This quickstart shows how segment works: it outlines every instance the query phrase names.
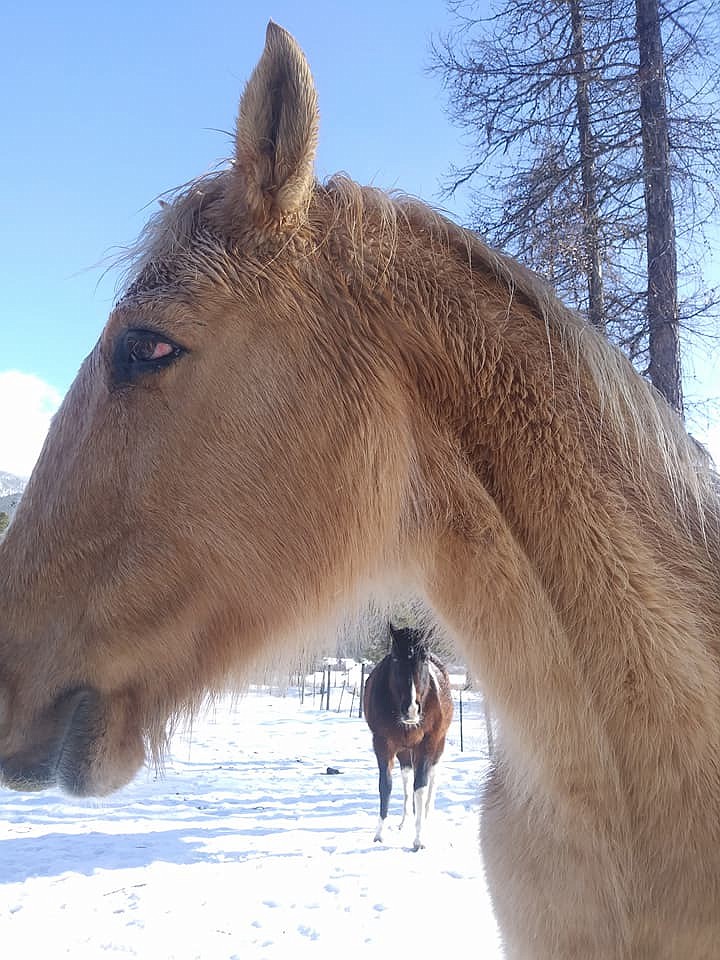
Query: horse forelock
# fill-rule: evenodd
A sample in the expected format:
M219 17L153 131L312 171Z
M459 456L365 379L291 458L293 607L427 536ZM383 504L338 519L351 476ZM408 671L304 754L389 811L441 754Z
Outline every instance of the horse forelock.
M199 272L207 275L218 283L228 286L237 274L238 261L232 255L230 242L218 227L218 209L223 203L228 172L224 170L199 177L168 193L151 216L135 242L125 249L117 259L116 265L122 269L118 300L137 298L163 291L173 292L185 282L193 280Z

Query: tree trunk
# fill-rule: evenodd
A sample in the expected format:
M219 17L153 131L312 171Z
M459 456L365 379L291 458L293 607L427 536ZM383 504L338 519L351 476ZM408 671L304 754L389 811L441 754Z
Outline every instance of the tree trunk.
M575 99L578 123L580 161L583 191L582 196L583 235L585 251L588 288L588 312L590 323L604 331L606 326L599 231L599 218L595 164L595 157L590 120L590 103L589 82L584 41L583 18L580 0L570 0L570 8L572 35L572 46L571 50L576 87Z
M645 202L647 221L647 318L649 337L649 375L652 383L681 414L683 407L680 354L674 209L671 187L665 68L658 5L658 0L636 0L636 28L639 51L639 76L640 118L642 135Z

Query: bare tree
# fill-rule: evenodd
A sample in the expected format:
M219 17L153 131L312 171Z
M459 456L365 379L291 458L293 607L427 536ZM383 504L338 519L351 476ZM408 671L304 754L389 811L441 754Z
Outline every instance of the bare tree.
M675 219L670 158L670 145L666 95L667 86L659 4L657 0L635 0L638 49L638 82L640 106L639 112L643 152L643 168L647 230L647 321L649 345L649 375L652 382L676 409L683 410L678 303Z
M677 9L661 8L655 0L606 0L506 0L496 12L485 18L473 17L474 3L449 2L458 29L433 45L432 61L447 90L450 115L467 134L470 163L451 172L449 192L468 182L473 186L472 226L546 275L564 297L626 350L635 364L681 410L679 327L709 315L718 297L702 285L697 240L718 210L717 180L720 175L720 123L712 109L718 88L709 41L710 22L704 0L689 0ZM676 246L672 201L681 211L682 229L677 230L684 276L695 278L694 290L685 285L683 301L668 293Z
M590 83L591 77L586 54L584 16L580 0L568 0L571 28L571 55L575 86L575 101L578 130L578 144L582 186L581 210L588 285L588 316L591 323L602 329L605 324L605 315L599 223L600 215L598 198L596 160L596 149L593 139L591 124Z

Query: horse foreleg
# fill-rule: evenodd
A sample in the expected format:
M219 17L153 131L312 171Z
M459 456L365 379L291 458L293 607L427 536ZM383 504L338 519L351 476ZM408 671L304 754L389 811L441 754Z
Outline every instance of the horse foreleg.
M378 823L374 838L374 842L382 842L383 836L383 830L387 816L389 803L392 787L392 771L394 763L394 754L385 740L373 737L373 743L379 770L379 787L380 809Z
M402 820L399 825L399 829L402 829L409 817L412 811L413 797L413 793L410 787L410 778L413 773L412 758L412 753L409 751L402 751L397 754L397 758L400 764L403 782L404 796L404 803Z
M416 751L414 761L414 796L415 818L415 837L413 849L417 851L424 847L423 838L424 826L427 814L428 805L429 783L431 776L434 776L434 765L431 764L430 759L424 751Z

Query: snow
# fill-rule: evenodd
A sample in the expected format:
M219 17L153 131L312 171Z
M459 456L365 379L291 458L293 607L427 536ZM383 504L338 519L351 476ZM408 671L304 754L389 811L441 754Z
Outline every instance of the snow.
M456 717L439 772L436 811L428 825L427 849L412 853L413 825L398 831L403 786L397 773L384 845L372 842L377 816L377 770L365 721L348 716L349 698L340 712L319 710L319 701L251 691L240 703L222 700L190 730L176 736L163 773L145 770L127 788L104 800L76 800L51 791L40 794L0 793L0 944L21 946L24 956L84 960L106 955L154 960L269 960L338 958L339 954L440 956L470 947L485 960L500 958L497 934L484 882L478 844L478 795L486 763L484 728L477 699L464 695L464 753L459 751L459 725Z
M0 470L0 497L6 497L22 493L27 483L27 479L19 477L13 474Z
M0 512L7 513L11 519L27 483L26 479L14 475L0 470Z

